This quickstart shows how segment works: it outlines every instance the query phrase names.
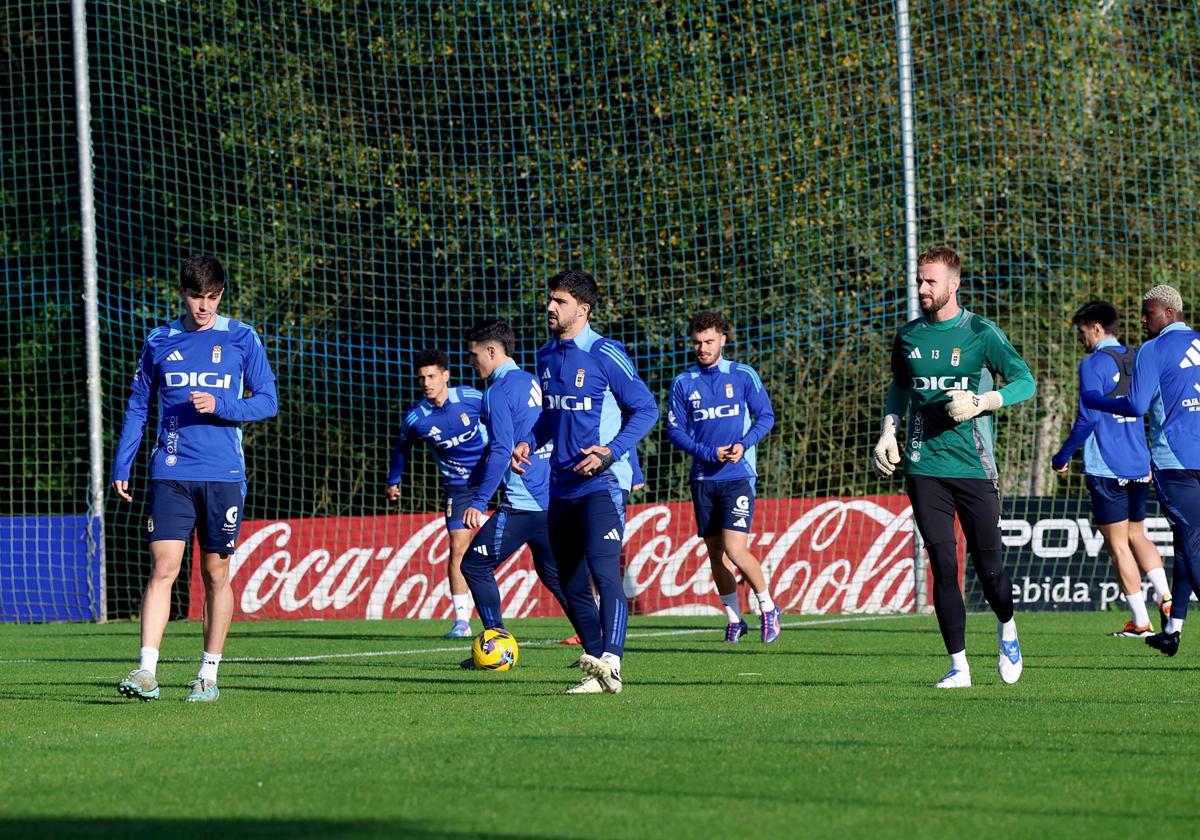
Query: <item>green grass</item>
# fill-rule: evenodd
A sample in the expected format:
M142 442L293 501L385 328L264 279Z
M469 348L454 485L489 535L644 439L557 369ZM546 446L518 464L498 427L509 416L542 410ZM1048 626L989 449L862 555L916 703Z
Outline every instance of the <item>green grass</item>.
M789 620L781 642L766 648L752 635L735 647L720 643L720 619L633 619L621 695L564 697L574 650L547 643L569 631L563 621L532 620L509 623L523 644L520 667L508 674L463 672L456 666L468 646L440 639L444 622L276 622L235 624L221 671L222 699L212 706L183 703L201 645L199 625L175 622L168 630L159 671L163 699L145 704L118 698L114 685L132 666L139 643L136 624L0 626L0 832L9 837L41 835L240 836L831 836L1128 836L1135 827L1158 836L1189 835L1200 781L1199 643L1168 660L1135 639L1105 638L1123 619L1114 614L1021 614L1027 669L1018 686L1003 686L995 672L994 620L972 615L968 643L976 687L943 693L930 687L946 667L933 617ZM1170 793L1158 787L1170 763Z

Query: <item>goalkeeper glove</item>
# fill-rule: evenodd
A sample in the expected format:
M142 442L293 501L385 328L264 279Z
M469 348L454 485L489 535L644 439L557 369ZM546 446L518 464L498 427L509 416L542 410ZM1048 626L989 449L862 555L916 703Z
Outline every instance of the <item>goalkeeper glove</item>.
M951 390L946 392L949 398L946 404L947 411L952 420L956 422L963 422L971 419L984 412L993 411L1002 406L1002 397L998 391L990 391L979 394L969 391Z
M880 437L873 451L873 465L877 473L882 477L888 477L892 475L901 460L896 434L899 416L892 414L887 414L884 418Z

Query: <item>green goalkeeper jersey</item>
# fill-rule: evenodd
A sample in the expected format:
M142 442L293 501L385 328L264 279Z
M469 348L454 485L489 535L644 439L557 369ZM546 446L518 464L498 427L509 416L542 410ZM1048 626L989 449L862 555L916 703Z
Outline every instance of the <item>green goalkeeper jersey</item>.
M931 322L922 317L901 326L892 347L892 382L888 392L886 413L902 416L907 406L908 420L903 450L907 474L955 478L999 478L994 453L993 417L989 411L963 423L955 423L946 412L947 391L960 390L982 393L995 389L995 374L1000 374L1007 384L999 390L1005 407L1031 398L1037 389L1032 373L1004 333L992 322L964 309L954 318L945 322Z

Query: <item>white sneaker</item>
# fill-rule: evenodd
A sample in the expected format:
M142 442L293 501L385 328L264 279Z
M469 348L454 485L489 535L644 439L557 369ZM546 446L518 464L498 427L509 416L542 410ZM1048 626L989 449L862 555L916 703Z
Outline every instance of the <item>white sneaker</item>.
M580 658L579 664L582 671L592 677L598 680L604 692L616 694L621 693L623 686L619 667L615 668L602 659L584 653Z
M564 693L569 695L578 694L589 694L604 693L604 689L601 685L598 679L589 676L584 678L576 685L565 690Z
M998 647L998 655L997 670L1003 681L1008 684L1015 684L1020 678L1023 668L1023 661L1019 641L1015 640L1008 642L1000 639Z
M942 678L934 686L940 689L947 689L971 687L972 684L969 670L952 669Z

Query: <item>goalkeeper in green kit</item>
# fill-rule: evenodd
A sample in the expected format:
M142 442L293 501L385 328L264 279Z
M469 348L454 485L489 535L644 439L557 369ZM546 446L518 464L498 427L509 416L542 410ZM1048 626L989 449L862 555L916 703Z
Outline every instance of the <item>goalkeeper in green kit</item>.
M1003 332L993 323L959 306L957 295L961 280L960 258L951 248L940 246L927 250L918 260L919 296L923 316L900 327L892 347L891 375L881 436L873 452L874 467L881 476L891 476L904 457L907 489L916 522L929 556L936 616L950 660L950 671L935 684L939 688L965 688L972 684L965 648L966 613L959 583L954 521L956 512L961 522L971 559L986 598L998 620L998 672L1005 683L1016 683L1024 666L1015 625L1011 579L1003 566L997 467L994 454L993 411L1031 398L1037 388L1032 373ZM907 409L906 441L902 448L896 439L901 415ZM1007 384L994 391L997 372Z

